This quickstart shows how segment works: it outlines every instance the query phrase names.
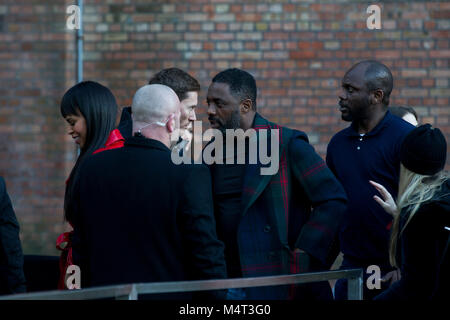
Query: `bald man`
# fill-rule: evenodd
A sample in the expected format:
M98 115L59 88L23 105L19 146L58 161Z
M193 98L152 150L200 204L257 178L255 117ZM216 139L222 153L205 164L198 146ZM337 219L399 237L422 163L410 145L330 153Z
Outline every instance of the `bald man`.
M351 122L349 127L337 133L330 141L327 152L327 164L344 187L348 197L348 206L341 228L339 238L340 248L344 255L341 269L356 268L363 268L366 278L374 272L366 273L367 268L372 265L378 266L382 276L389 279L396 274L389 264L388 247L392 218L372 197L378 193L368 180L372 180L385 186L392 195L397 195L400 163L399 152L402 140L414 127L401 119L392 115L388 110L390 96L393 86L393 78L389 69L383 64L377 61L370 60L358 63L348 70L342 79L342 88L339 98L341 117L344 121ZM389 281L386 281L382 286L380 281L369 288L364 281L364 297L369 300L381 291ZM335 287L335 296L337 300L347 299L347 281L339 280Z
M143 86L137 91L133 99L132 106L134 112L132 116L133 124L133 134L146 137L152 139L158 140L169 148L178 141L178 136L172 137L177 134L180 127L180 122L181 104L175 92L168 86L157 84Z
M171 160L170 144L177 141L176 130L180 124L180 100L171 88L161 85L147 85L138 90L133 99L133 136L125 140L124 147L99 153L86 160L82 168L76 190L79 197L74 240L74 262L80 266L82 287L144 282L226 278L226 273L222 243L217 239L213 210L209 170L204 165L174 165ZM189 298L188 294L163 298Z

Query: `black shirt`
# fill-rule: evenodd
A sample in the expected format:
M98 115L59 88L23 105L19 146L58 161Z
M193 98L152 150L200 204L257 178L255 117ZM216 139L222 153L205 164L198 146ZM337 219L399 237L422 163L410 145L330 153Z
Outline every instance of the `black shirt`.
M228 278L242 277L239 255L239 250L237 240L237 231L242 213L241 198L245 168L245 164L237 164L237 156L235 153L233 164L227 164L225 159L226 153L224 149L224 159L223 164L216 164L211 166L211 170L213 181L213 189L214 209L217 228L217 234L219 239L225 243L225 258L227 266ZM245 149L246 161L248 157L248 142Z

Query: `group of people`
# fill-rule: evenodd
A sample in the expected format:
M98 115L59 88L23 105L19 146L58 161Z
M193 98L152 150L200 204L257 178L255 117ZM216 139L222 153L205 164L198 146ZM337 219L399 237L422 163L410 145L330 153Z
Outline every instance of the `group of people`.
M325 161L314 151L305 133L270 122L257 112L257 89L254 77L246 71L234 68L220 72L211 81L206 96L208 119L211 126L225 135L228 130L254 130L254 139L261 140L260 132L277 130L279 134L279 169L274 175L260 175L261 158L255 164L223 161L210 164L173 164L170 152L191 153L192 131L200 86L197 80L178 68L163 69L134 94L131 107L123 108L118 126L116 122L118 108L114 97L108 88L91 81L80 82L66 92L61 103L61 113L69 126L69 133L80 148L80 153L67 181L64 203L65 218L74 230L58 237L57 246L62 251L59 289L66 288L67 267L74 264L80 267L82 287L144 282L234 278L303 273L329 270L339 253L344 253L341 269L377 266L381 269L383 285L381 289L364 288L364 299L442 299L450 282L445 270L449 268L450 214L450 179L445 170L447 144L440 130L427 124L417 127L407 122L415 111L387 108L394 81L390 70L377 60L357 62L343 77L339 103L342 120L352 123L330 140ZM346 300L347 282L340 279L332 289L327 281L300 285L232 289L210 293L214 298L235 300L264 299ZM0 262L6 261L0 287L9 288L9 292L23 292L25 280L20 272L20 245L17 222L4 186L1 180L2 194L0 228L1 243ZM15 244L15 249L7 249L6 242ZM16 260L8 258L9 253L17 255ZM4 211L10 219L4 224ZM192 297L181 294L174 298ZM260 143L259 148L271 147ZM245 160L250 156L246 148Z

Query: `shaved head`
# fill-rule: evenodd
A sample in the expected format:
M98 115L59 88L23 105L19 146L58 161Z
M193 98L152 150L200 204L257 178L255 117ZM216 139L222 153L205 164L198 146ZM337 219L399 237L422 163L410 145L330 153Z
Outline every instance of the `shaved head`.
M382 102L384 106L389 106L389 98L393 88L393 77L391 72L388 67L378 61L374 60L365 60L367 61L362 61L354 65L348 72L348 73L353 70L361 68L364 75L364 79L365 85L368 91L372 91L380 89L383 91L383 97Z
M133 116L133 121L140 122L150 123L158 121L165 121L170 114L178 112L180 108L180 102L175 92L168 86L157 84L142 86L136 93L133 98L132 104Z

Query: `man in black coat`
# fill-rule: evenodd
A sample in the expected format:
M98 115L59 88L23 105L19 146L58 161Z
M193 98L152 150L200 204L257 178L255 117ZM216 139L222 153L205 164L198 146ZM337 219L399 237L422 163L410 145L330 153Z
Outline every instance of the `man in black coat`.
M0 176L0 294L5 294L22 293L26 291L24 271L23 270L23 257L21 244L19 236L19 224L17 220L9 197L7 193L4 179Z
M126 139L124 147L99 153L86 160L82 168L76 194L79 197L74 231L74 262L80 266L82 287L144 282L226 278L226 270L223 253L223 244L217 239L213 211L210 174L204 165L175 165L171 160L170 145L177 141L176 131L179 127L180 102L173 90L166 86L156 84L145 86L138 90L133 99L133 137Z

